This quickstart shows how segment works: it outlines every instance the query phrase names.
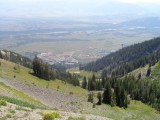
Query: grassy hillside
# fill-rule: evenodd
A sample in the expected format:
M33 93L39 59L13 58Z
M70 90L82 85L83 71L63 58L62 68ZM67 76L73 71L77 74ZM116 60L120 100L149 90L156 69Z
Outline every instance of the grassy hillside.
M64 83L60 80L49 81L49 82L45 80L39 78L29 73L32 73L32 70L22 66L16 66L18 65L4 60L0 59L1 64L0 69L0 77L10 79L10 80L15 79L21 82L34 85L39 86L42 88L46 88L47 85L50 89L58 90L57 89L58 85L60 87L59 90L60 91L64 93L70 94L68 93L73 92L73 94L83 96L87 94L87 91L79 87L75 87L69 84L66 84ZM16 71L15 69L16 67ZM49 83L49 87L48 85Z
M155 66L151 73L151 77L148 79L156 80L160 81L160 62L158 62Z
M147 65L144 67L139 68L135 70L128 74L131 75L135 75L133 76L138 77L138 74L141 73L143 79L154 80L159 82L160 84L160 62L159 62L157 63L153 66L151 68L151 76L147 78L146 77L146 73L149 66L150 65Z
M90 110L89 113L95 114L96 116L96 114L110 118L111 118L115 120L159 120L160 116L160 114L154 109L147 105L146 105L139 101L131 101L131 102L128 108L126 109L121 108L117 107L112 107L108 105L97 106L96 108Z
M142 103L138 101L131 101L131 104L127 107L129 108L125 109L117 107L113 107L104 104L100 106L95 106L97 107L93 108L93 104L87 102L87 91L79 87L75 87L71 85L63 83L63 82L59 80L54 80L56 81L50 81L49 85L49 89L52 90L57 90L57 86L60 86L59 91L63 93L68 94L73 91L73 95L78 96L82 99L83 99L80 103L77 101L72 101L67 103L69 107L70 103L74 106L78 106L78 110L80 111L73 111L75 112L79 112L82 114L92 114L101 116L109 118L116 120L159 120L160 116L160 114L154 109L149 106ZM48 81L43 80L36 77L29 73L31 70L22 66L19 66L19 69L15 69L13 68L18 66L17 65L13 63L3 60L0 59L1 64L0 69L0 79L6 80L5 79L15 80L23 83L29 85L33 85L38 86L43 89L44 88L48 85ZM24 101L24 99L29 102L31 102L36 104L40 104L40 102L25 94L5 85L6 84L0 83L0 95L2 96L9 95L10 97L14 96ZM95 98L94 102L97 102L96 96L95 94ZM157 68L157 72L158 70L160 68Z

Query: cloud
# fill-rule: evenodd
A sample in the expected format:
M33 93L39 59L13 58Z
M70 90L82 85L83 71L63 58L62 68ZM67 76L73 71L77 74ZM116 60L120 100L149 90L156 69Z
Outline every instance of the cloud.
M117 0L117 1L125 3L134 4L145 3L147 4L150 3L148 4L153 3L160 3L160 0Z

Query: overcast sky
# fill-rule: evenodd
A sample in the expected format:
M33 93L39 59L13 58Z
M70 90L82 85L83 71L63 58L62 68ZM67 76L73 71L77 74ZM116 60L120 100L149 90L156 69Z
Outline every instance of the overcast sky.
M27 17L42 16L50 17L59 16L68 16L97 15L117 14L122 13L138 13L145 14L150 13L150 14L154 13L158 13L160 4L160 0L0 0L0 15L7 16L29 16Z

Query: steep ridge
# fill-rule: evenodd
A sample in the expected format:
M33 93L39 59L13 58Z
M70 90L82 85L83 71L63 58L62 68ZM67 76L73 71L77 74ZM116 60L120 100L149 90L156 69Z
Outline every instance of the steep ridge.
M122 76L138 68L143 67L148 64L153 65L160 59L160 38L154 38L154 39L140 43L126 47L108 55L94 62L92 62L83 67L79 68L81 69L95 72L102 71L102 76L104 76L108 74L112 74L118 76Z

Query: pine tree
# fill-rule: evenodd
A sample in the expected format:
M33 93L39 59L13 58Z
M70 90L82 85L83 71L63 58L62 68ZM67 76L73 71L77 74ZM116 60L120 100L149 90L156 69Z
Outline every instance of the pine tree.
M151 67L149 67L146 74L146 77L149 77L151 73Z
M82 88L85 89L87 88L87 81L85 76L84 76L82 84Z
M128 107L128 99L126 91L125 94L124 103L123 107L126 108Z
M103 103L110 104L111 104L111 100L112 92L111 86L109 81L106 81L105 89L103 95Z
M102 86L104 89L106 82L106 80L103 76L102 81Z
M142 76L140 72L138 75L138 79L141 79Z
M47 80L50 80L50 76L49 69L47 64L45 64L44 67L44 76L46 77L43 77Z
M95 74L93 74L92 78L92 82L93 80L95 83L96 79Z
M149 93L150 103L151 104L153 104L155 101L156 92L154 84L151 84Z
M88 79L88 91L92 90L91 89L91 79Z
M123 107L124 106L125 98L125 92L124 87L122 87L120 93L120 97L121 95L120 100L120 107Z
M121 99L120 101L121 98L120 93L121 89L119 81L117 79L114 90L116 98L116 102L117 106L120 106L121 104Z

